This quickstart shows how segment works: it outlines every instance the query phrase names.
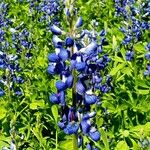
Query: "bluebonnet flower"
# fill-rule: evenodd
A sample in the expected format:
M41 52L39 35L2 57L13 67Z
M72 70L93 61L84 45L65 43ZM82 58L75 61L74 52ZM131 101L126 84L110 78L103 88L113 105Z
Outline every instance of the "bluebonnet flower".
M20 89L20 84L23 84L25 80L23 79L19 62L22 55L19 53L22 53L22 50L25 49L24 52L27 59L30 59L32 56L31 49L33 46L32 41L30 36L30 32L25 28L24 29L24 25L23 21L20 25L16 26L13 23L9 17L8 19L8 6L10 5L3 3L1 3L0 6L2 8L1 11L3 12L0 16L1 17L0 26L0 37L2 44L1 43L0 60L0 67L2 70L1 82L3 85L4 88L5 86L11 90L12 92L12 94L14 94L17 96L22 96L23 94L23 92L21 88ZM11 36L8 42L8 38L6 38L6 32L9 32L10 36ZM7 78L2 78L5 76ZM10 50L13 49L13 51ZM15 50L15 54L14 52Z
M72 25L73 27L69 33L65 32L61 26L61 28L55 24L50 27L51 31L54 35L52 40L55 48L54 52L48 55L49 64L47 70L50 75L59 75L60 79L57 80L55 85L57 90L48 97L53 104L57 104L61 106L61 119L58 123L58 126L67 134L77 134L81 131L84 137L85 134L88 138L94 141L99 141L101 136L96 126L92 120L93 120L96 115L96 112L91 112L91 107L99 102L100 96L101 95L110 91L111 89L111 77L107 77L106 80L102 78L101 72L104 72L108 65L111 60L108 55L103 52L103 46L106 42L105 34L106 35L105 29L99 32L86 30L79 32L79 27L81 28L83 24L82 17L76 17L76 9L75 9L69 5L66 6L66 0L64 3L68 15L72 16L72 18L76 18L76 22ZM68 96L68 89L72 89L72 105L68 104L67 98ZM79 136L79 146L81 146L82 141L83 137ZM69 22L73 20L69 20ZM64 37L64 39L61 38Z
M0 87L0 97L4 96L5 94L5 93Z
M144 76L149 76L150 74L150 43L148 43L145 48L146 48L146 52L145 57L147 62L147 66L145 72L144 71Z
M92 147L90 143L89 142L86 146L87 150L92 150Z
M14 140L11 141L10 150L16 150L16 146Z
M149 76L150 74L150 64L147 64L147 67L145 68L147 68L144 73L144 76Z
M126 60L131 61L132 60L134 56L134 52L132 51L127 51L126 54Z
M64 128L64 132L69 135L70 134L76 134L79 128L79 125L76 123L71 122Z
M145 48L146 48L147 52L146 51L145 58L148 60L150 60L150 43L148 43Z
M29 12L32 15L33 21L35 17L37 21L38 20L41 25L45 27L46 24L46 28L49 29L49 26L50 28L51 24L60 25L59 20L59 11L60 13L62 9L60 3L62 2L59 0L43 0L39 2L40 1L28 0L29 6L30 7Z
M138 5L137 6L137 1L133 0L129 1L125 0L123 1L119 0L115 0L116 15L121 18L122 18L122 24L123 24L120 28L124 35L124 39L122 43L127 50L132 49L137 42L140 41L142 36L145 31L150 29L150 25L148 21L147 23L144 18L149 14L149 8L148 1L138 3ZM134 54L134 50L131 51L133 52L127 51L126 54L126 59L127 61L131 61L133 58ZM149 56L147 53L146 58L149 58ZM139 19L140 18L142 19Z
M94 148L92 143L87 143L86 146L87 150L99 150L99 148L95 147Z
M83 142L83 138L80 134L78 137L78 147L80 148L82 146Z
M145 58L148 60L150 60L150 53L149 51L146 55L145 53Z

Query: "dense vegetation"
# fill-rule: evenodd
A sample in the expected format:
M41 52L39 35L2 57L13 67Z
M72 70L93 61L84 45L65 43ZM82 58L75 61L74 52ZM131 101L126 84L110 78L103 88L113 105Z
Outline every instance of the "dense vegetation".
M150 150L150 4L149 0L48 0L1 0L0 3L0 149L5 150L49 150L53 149L60 150L85 150Z

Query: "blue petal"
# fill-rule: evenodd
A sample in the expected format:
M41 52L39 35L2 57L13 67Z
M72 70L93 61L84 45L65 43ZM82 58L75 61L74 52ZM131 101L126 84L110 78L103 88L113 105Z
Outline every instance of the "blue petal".
M66 89L66 84L65 83L61 81L57 81L56 83L56 87L58 91L62 91Z
M52 25L50 28L51 32L56 35L61 35L62 33L61 29L55 25Z
M150 63L149 65L148 63L147 68L150 74Z
M57 63L55 69L57 74L61 74L65 67L64 63Z
M85 94L85 103L89 105L94 104L95 104L97 100L97 96L93 94Z
M53 40L52 38L53 43L56 48L58 47L62 47L63 43L61 39L56 36L53 36Z
M103 52L102 47L103 46L98 46L97 50L98 50L99 53L102 53Z
M64 130L65 133L69 135L74 134L76 134L78 132L79 126L77 123L74 123L70 122L66 127Z
M85 134L87 134L89 131L91 127L91 126L87 121L89 120L82 120L81 123L82 132Z
M15 94L18 96L21 96L23 94L20 88L16 88L15 90Z
M78 147L81 147L83 143L83 138L80 134L78 137Z
M59 61L59 57L55 54L57 53L52 53L48 55L48 60L52 62L56 62Z
M148 60L150 60L150 52L146 54L145 53L145 58Z
M147 69L144 73L144 76L146 76L150 75L150 73Z
M65 113L62 117L62 121L65 122L67 121L67 118Z
M97 130L93 132L89 132L89 135L91 139L95 141L99 141L100 139L100 134L98 130Z
M71 88L73 85L73 81L74 79L72 75L71 74L68 78L67 76L66 84L68 88Z
M83 117L84 120L86 120L95 116L96 114L96 112L92 112L85 114Z
M97 65L95 64L90 64L89 63L88 68L89 73L94 73L96 71L97 67Z
M57 94L54 93L50 95L49 98L50 101L55 104L59 104L60 102L58 98Z
M85 54L89 55L94 54L96 53L97 47L98 46L96 42L92 42L86 47L85 52Z
M59 121L58 124L58 125L60 129L64 129L66 127L65 122L63 122Z
M103 93L107 93L110 89L106 84L104 84L100 87L100 91Z
M59 98L61 105L61 106L65 106L66 102L65 101L65 92L63 91L62 90L59 94Z
M150 52L150 43L148 43L146 47Z
M56 73L55 70L55 65L53 64L49 64L48 69L47 67L47 71L50 75L54 75Z
M5 93L0 87L0 97L4 96L5 94Z
M80 62L76 63L75 67L77 70L77 71L81 72L79 71L84 71L85 67L86 67L86 63L84 62Z
M87 150L93 150L93 149L90 143L89 142L86 146Z
M67 47L72 47L74 45L74 41L71 37L67 37L69 38L67 38L66 37L65 44Z
M83 25L83 21L82 17L79 17L77 21L75 26L77 27L75 28L78 28L82 26Z
M104 29L100 32L100 36L105 36L106 35L106 31Z
M72 106L69 110L68 117L68 121L70 122L74 120L74 114Z
M66 61L69 57L69 52L66 50L62 48L61 47L60 53L58 55L62 61Z
M68 17L70 17L71 13L70 15L70 12L68 8L64 8L65 15Z
M85 93L85 87L83 85L79 80L76 85L76 89L77 93L81 95Z
M94 83L100 83L102 81L102 77L98 74L94 76L93 77Z

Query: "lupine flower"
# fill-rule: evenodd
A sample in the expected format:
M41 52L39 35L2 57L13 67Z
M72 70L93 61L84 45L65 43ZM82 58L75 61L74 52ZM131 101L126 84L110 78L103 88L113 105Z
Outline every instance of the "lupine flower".
M126 54L126 60L131 61L133 59L134 53L133 51L127 51Z
M64 131L65 133L70 135L71 134L76 134L78 132L79 126L77 123L73 123L72 121L72 123L70 122L64 129Z
M74 32L75 34L68 36L66 32L60 27L55 25L51 25L50 30L54 34L53 39L53 44L55 48L55 52L48 55L49 65L47 71L50 75L59 75L60 79L56 81L56 92L52 93L49 97L50 101L55 104L59 104L62 110L61 113L61 119L58 123L58 126L67 134L78 134L80 131L90 139L94 141L99 141L101 136L98 130L94 124L92 120L96 116L96 112L91 112L91 106L97 104L100 98L97 93L101 93L101 95L108 92L111 88L111 77L107 77L107 79L104 84L100 71L103 72L108 65L111 60L107 54L103 54L103 45L106 41L105 37L106 33L103 29L100 34L95 31L82 30L80 34L78 32ZM82 17L78 17L76 20L76 23L74 23L73 30L78 30L79 26L81 29L83 22ZM73 90L72 100L72 106L68 106L67 101L67 93L69 88ZM68 7L69 5L66 6L65 2L64 3L67 11L67 15L76 15L76 10ZM82 144L82 139L81 134L78 138L79 140L79 148ZM67 36L63 39L61 37L62 33Z
M147 64L147 68L145 72L144 71L144 76L149 76L150 74L150 64Z
M148 43L145 48L146 48L146 52L145 57L147 61L147 65L146 69L144 73L144 76L149 76L150 74L150 63L149 65L150 57L150 43Z
M89 142L86 146L87 150L92 150L93 149L90 143Z
M0 97L4 96L5 94L5 93L0 87Z
M16 146L13 140L11 141L10 150L16 150Z
M76 23L75 27L78 28L82 26L83 24L83 22L82 17L79 17Z
M81 147L83 143L83 138L80 134L78 137L78 147Z
M120 27L120 29L123 33L124 35L124 39L122 43L127 50L129 50L126 53L126 59L127 61L131 61L132 60L134 56L134 52L133 50L131 51L128 49L132 49L134 45L134 44L138 42L142 36L142 35L145 31L150 29L150 25L148 21L147 23L144 19L149 13L148 8L149 10L148 1L142 2L140 2L141 4L137 6L137 1L131 0L133 1L125 1L117 0L115 1L116 15L124 20L122 22L123 26ZM149 59L149 55L147 53L145 56L146 59ZM139 19L139 15L140 17L142 19Z

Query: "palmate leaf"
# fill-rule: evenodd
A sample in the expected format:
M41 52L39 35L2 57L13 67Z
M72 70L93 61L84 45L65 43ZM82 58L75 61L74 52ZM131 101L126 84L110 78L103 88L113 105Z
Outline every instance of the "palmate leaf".
M30 109L34 109L32 110L37 109L40 107L40 108L44 108L45 105L44 100L37 100L33 101L30 105Z
M129 150L129 148L126 142L124 141L120 141L117 145L115 149L116 150Z
M1 109L0 107L0 120L4 118L6 114L7 110L6 109L2 107Z
M117 72L124 68L125 64L126 63L121 63L119 64L114 68L111 70L110 75L112 75L112 76L117 74Z
M105 148L105 150L109 150L109 142L108 141L106 132L102 129L100 129L101 137L102 140L105 146L104 150Z
M56 105L53 105L51 108L52 113L55 121L57 124L58 118L58 109Z
M145 53L145 49L142 43L138 43L134 45L135 52L136 51L140 53Z
M11 138L9 137L7 137L3 136L0 132L0 149L2 149L2 147L6 147L4 146L9 147L10 147L10 142Z
M133 150L141 150L140 146L139 146L135 140L131 139L133 146Z
M141 138L139 137L143 138L149 136L150 136L150 122L148 122L144 125L138 125L134 127L131 128L130 131L133 137L137 138Z
M72 150L73 150L73 145L72 140L66 140L68 141L63 141L59 143L60 147L61 150L69 150L67 149Z

